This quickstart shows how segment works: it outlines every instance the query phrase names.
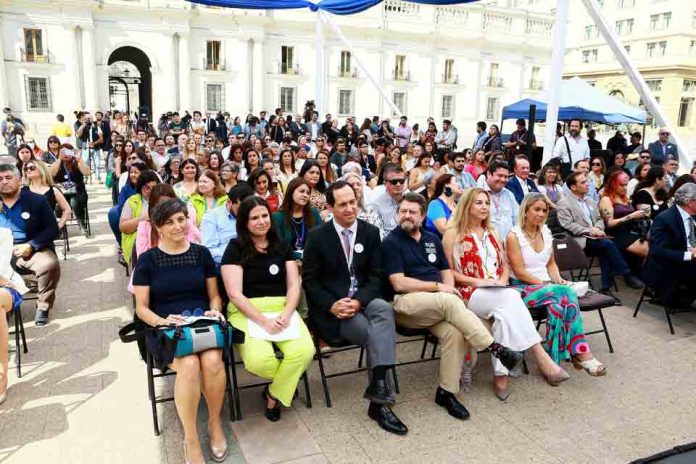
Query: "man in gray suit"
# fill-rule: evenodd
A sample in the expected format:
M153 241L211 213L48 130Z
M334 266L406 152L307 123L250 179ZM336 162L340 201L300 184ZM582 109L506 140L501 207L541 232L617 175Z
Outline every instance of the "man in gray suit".
M623 275L627 286L637 289L645 286L642 282L632 275L626 262L614 241L608 238L604 231L604 222L599 214L596 202L586 197L589 187L585 173L575 172L568 176L566 181L571 193L558 202L558 219L561 226L573 236L581 247L591 254L598 257L601 270L601 287L600 292L611 296L612 276L616 274Z
M651 160L654 166L659 166L663 164L669 155L671 155L678 159L678 145L669 142L670 132L667 128L661 128L659 132L659 139L656 141L649 144L648 149L651 155Z

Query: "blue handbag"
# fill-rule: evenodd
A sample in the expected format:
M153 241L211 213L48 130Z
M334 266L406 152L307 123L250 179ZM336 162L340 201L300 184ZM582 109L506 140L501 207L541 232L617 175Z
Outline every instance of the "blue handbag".
M229 348L233 335L233 327L225 321L206 319L199 319L187 325L158 326L158 331L161 337L166 338L160 341L164 344L174 348L174 357L182 357L201 352L210 349L221 349L225 350Z

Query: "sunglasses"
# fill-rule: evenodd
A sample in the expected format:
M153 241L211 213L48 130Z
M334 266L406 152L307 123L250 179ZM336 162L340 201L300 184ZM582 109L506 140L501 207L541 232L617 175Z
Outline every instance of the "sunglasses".
M52 140L47 143L51 144L59 144L59 141L53 140Z
M643 159L649 159L652 157L649 155L641 155L640 158Z
M402 185L405 183L406 179L405 178L401 178L399 179L395 179L387 180L388 183L394 186L398 185Z
M205 139L205 142L212 142L215 140L211 139Z
M115 144L116 147L123 147L123 144L117 143L119 144Z
M25 172L35 171L37 168L35 166L31 165L29 166L25 166L23 169L24 173Z
M136 156L130 156L132 157L128 157L127 160L132 161L136 160L139 158Z
M659 135L664 135L668 136L671 134L668 132L660 132Z
M236 138L239 139L243 139L244 137L244 135L237 135Z
M592 163L592 166L601 166L601 163Z

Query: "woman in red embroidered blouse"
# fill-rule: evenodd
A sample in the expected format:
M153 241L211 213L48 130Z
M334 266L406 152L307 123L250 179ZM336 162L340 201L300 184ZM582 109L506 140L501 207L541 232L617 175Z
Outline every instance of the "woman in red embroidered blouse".
M551 359L540 344L541 340L529 313L518 291L508 287L509 271L499 240L490 222L490 194L481 188L471 188L462 197L443 240L444 249L455 278L455 283L470 310L483 319L492 319L492 330L494 338L504 345L520 351L528 350L534 356L541 371L549 384L555 386L568 378L568 374ZM504 400L509 396L507 376L510 372L498 361L493 358L494 379L493 384L494 392L499 399Z

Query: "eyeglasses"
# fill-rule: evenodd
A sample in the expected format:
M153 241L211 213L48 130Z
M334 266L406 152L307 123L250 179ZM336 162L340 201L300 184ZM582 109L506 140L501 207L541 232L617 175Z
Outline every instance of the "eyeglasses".
M601 163L592 163L592 166L601 166Z
M136 156L131 156L127 158L127 160L132 161L136 160L139 158Z
M23 167L23 171L26 172L34 171L38 168L34 167L36 166L31 165Z
M211 139L205 139L205 142L212 142L215 140Z
M117 143L119 144L115 144L115 147L123 147L123 144Z
M244 137L244 135L237 135L236 138L239 139L243 139Z
M401 178L399 179L395 179L387 180L385 181L394 186L398 185L402 185L405 183L406 179L405 178Z
M156 145L155 146L155 147L160 148L164 148L165 146L165 144L158 144Z
M59 144L59 141L53 140L52 140L47 143L51 144Z
M662 136L663 135L669 136L671 134L668 132L661 132L658 134Z

